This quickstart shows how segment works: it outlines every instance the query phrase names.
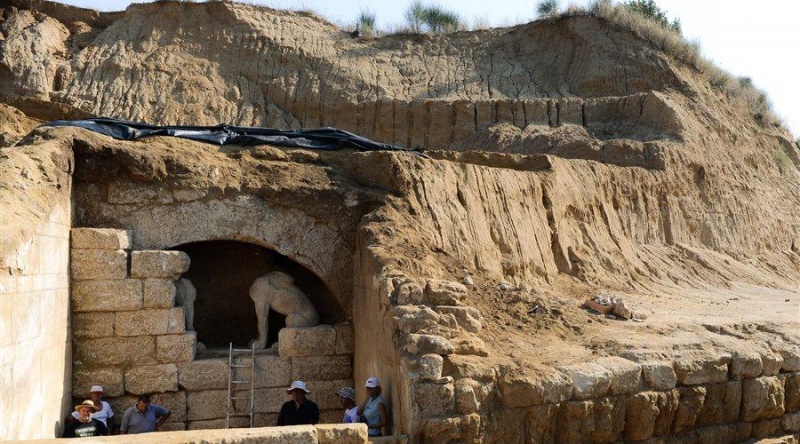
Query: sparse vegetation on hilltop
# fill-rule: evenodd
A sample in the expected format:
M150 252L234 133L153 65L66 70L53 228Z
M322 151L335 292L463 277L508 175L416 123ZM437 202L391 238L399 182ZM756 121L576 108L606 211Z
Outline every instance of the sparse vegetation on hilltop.
M552 18L558 15L558 7L559 5L558 0L542 0L537 4L536 9L537 15L540 19L543 18Z
M362 9L359 16L357 24L357 29L362 37L374 37L376 34L376 27L375 29L376 18L375 14L369 11L369 9Z
M759 90L749 81L741 81L702 57L700 53L700 45L696 42L686 40L681 33L680 22L676 19L670 24L664 12L651 0L635 0L618 5L611 0L599 0L585 8L571 7L559 16L594 15L617 25L628 29L682 63L693 67L706 76L711 87L725 94L729 102L734 105L739 104L746 107L755 120L764 125L783 126L780 120L773 112L771 103L765 93Z
M679 33L681 32L680 20L676 18L671 23L667 17L666 12L659 7L654 0L629 0L621 5L625 8L655 21L663 26Z
M453 32L459 29L460 23L458 15L437 5L424 6L419 0L410 5L405 14L406 21L411 31L415 33L419 33L426 31L436 33L444 33Z

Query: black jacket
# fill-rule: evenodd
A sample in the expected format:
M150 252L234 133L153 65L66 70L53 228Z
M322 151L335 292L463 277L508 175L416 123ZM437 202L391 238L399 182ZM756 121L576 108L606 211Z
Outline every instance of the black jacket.
M294 425L310 425L317 424L319 420L319 407L312 401L305 399L303 403L298 407L294 400L284 403L280 411L277 422L277 426Z

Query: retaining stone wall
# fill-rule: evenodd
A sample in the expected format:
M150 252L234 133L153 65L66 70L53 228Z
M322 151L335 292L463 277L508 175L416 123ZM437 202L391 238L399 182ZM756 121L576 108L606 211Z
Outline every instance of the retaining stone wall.
M468 289L459 283L401 276L384 278L384 300L391 302L396 332L396 344L408 385L412 435L418 442L582 442L609 443L621 440L655 442L738 442L800 432L800 346L776 341L768 348L697 350L678 351L672 356L658 355L645 350L632 350L621 356L600 358L594 361L554 368L547 372L524 375L508 373L503 369L478 370L472 363L488 353L480 339L481 313L464 304Z
M227 405L228 357L195 360L196 333L185 331L183 307L175 307L175 280L189 268L189 258L184 253L173 251L128 251L130 234L124 230L73 228L72 261L72 304L74 340L72 394L76 401L85 398L91 385L100 384L105 387L106 400L111 404L118 422L124 411L135 404L136 394L153 393L153 402L173 411L169 421L161 428L165 431L224 428ZM285 328L280 331L277 350L258 351L256 356L254 427L274 426L281 406L288 399L285 390L295 379L304 379L312 393L309 397L320 406L322 423L341 422L342 413L336 391L344 386L352 386L353 329L348 323L334 326L322 325L310 328ZM232 418L231 427L249 427L249 417ZM238 413L248 411L248 405L234 405ZM240 371L236 376L246 378L251 376Z
M297 426L271 427L255 429L229 429L225 430L181 431L164 432L132 435L121 435L93 439L106 443L119 444L177 443L196 444L283 444L287 443L296 444L364 444L368 442L366 424L321 424L314 426ZM32 440L24 443L37 443L42 444L64 442L56 439ZM11 441L6 444L22 443L22 441Z

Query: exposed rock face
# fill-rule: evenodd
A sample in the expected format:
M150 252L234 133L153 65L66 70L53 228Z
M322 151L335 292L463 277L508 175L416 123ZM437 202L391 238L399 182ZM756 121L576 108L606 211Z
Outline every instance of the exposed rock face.
M2 41L3 55L3 77L8 83L4 92L21 95L32 95L38 98L47 98L50 92L61 85L56 85L56 72L67 56L66 40L69 36L69 31L61 22L48 16L38 14L30 10L20 10L8 16L2 23L3 34L9 37Z
M12 146L30 132L34 127L38 125L38 121L30 118L18 110L5 104L0 103L0 118L4 123L0 130L0 147Z
M427 156L398 152L318 152L270 147L219 147L163 137L123 142L75 128L42 128L0 154L3 219L0 267L21 287L35 262L25 261L32 229L65 201L74 203L73 226L117 229L73 231L71 264L76 397L96 378L122 406L137 392L156 391L179 412L172 429L221 427L227 368L218 361L195 360L196 335L187 333L173 283L189 264L175 246L217 240L248 242L276 252L321 282L317 292L302 288L321 315L336 319L308 329L281 329L277 354L260 357L258 424L273 424L284 386L296 378L318 379L320 401L334 421L337 387L378 375L390 406L393 431L427 442L614 442L620 440L736 441L798 431L800 351L797 283L800 279L800 156L788 133L761 125L727 103L698 73L654 49L631 32L588 15L502 29L431 36L394 35L372 40L358 40L313 16L227 2L134 4L125 13L103 14L45 3L37 12L6 6L0 24L0 86L3 145L15 143L41 119L93 114L158 123L263 125L284 128L336 126L382 141L427 147ZM622 293L634 309L648 312L645 323L606 320L579 308L585 297L602 291Z

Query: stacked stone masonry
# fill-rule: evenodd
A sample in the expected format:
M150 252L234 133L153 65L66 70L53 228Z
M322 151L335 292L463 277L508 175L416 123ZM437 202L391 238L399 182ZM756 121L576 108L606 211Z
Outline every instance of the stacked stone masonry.
M111 436L102 438L102 442L117 444L181 443L188 444L247 444L251 443L268 444L364 444L368 443L367 428L365 424L318 424L312 425L292 426L250 429L205 430L201 432L193 431L173 431L145 434ZM7 444L27 443L52 444L64 441L60 439L42 439L31 441L8 441Z
M503 370L477 371L472 363L487 352L480 338L481 316L478 310L467 306L468 288L456 282L392 277L383 282L392 306L403 373L408 376L413 436L421 442L508 442L523 438L527 442L585 442L608 443L620 441L673 442L741 442L749 439L800 433L800 346L776 343L773 349L759 352L732 350L687 350L668 357L636 350L617 357L603 357L590 362L564 366L545 372L521 374Z
M195 360L196 333L185 331L183 307L175 307L175 280L189 268L189 259L185 253L173 251L128 251L130 234L123 230L81 228L72 230L72 302L74 349L73 358L73 396L77 401L83 398L92 384L101 384L119 422L123 412L134 404L136 395L152 392L154 402L170 409L173 414L161 430L188 430L224 428L227 406L228 356ZM349 324L280 330L277 350L258 351L255 360L254 426L275 426L281 405L288 399L285 390L295 379L303 379L313 392L309 397L320 406L322 423L340 422L342 414L336 392L343 386L352 386L353 329ZM233 417L231 427L249 427L249 417ZM237 413L249 412L249 405L233 404ZM246 353L236 357L236 362L243 363L250 355ZM249 379L253 375L239 372L236 376Z

